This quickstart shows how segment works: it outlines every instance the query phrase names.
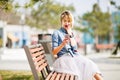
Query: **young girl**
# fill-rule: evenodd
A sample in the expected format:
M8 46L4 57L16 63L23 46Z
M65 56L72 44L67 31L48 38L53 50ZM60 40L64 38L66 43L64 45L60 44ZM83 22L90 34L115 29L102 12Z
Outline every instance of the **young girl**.
M54 70L60 72L70 73L76 75L77 75L78 80L103 80L101 76L101 73L98 68L97 65L90 60L81 55L77 51L77 46L76 42L74 38L74 35L72 31L73 23L73 19L72 14L68 11L64 11L61 15L60 19L61 21L61 28L58 30L54 31L53 35L52 36L52 46L53 54L58 56L58 57L55 61L53 65Z

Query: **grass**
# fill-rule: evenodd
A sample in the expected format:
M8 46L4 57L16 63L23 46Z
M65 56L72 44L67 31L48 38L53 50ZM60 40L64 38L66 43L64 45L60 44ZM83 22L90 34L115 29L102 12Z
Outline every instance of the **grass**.
M0 75L2 76L2 80L34 80L33 76L31 72L32 71L14 71L4 70L0 70Z

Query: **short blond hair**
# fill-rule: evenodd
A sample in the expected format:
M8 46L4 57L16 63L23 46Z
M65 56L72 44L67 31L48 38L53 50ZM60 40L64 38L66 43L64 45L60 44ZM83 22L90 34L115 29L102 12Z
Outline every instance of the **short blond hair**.
M70 11L66 10L67 11L62 12L60 17L61 23L62 21L65 17L69 17L68 18L72 24L73 27L73 21L74 23L73 17Z

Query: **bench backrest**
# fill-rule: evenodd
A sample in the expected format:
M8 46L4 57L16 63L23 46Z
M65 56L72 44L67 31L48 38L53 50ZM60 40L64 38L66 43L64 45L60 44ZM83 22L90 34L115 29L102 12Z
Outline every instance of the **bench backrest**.
M42 44L45 50L45 51L46 54L50 54L53 62L54 62L57 57L57 55L53 55L52 50L52 41L48 40L39 40L39 43Z
M28 61L30 65L33 75L35 80L40 80L39 73L41 73L44 80L46 77L50 72L49 66L45 57L45 53L44 55L45 52L41 44L36 44L38 45L29 46L31 47L27 46L24 46L24 49L26 53Z
M57 56L53 55L52 50L52 41L48 40L50 41L46 40L39 40L39 43L43 45L44 49L46 54L50 54L51 57L53 62L54 62L56 57Z

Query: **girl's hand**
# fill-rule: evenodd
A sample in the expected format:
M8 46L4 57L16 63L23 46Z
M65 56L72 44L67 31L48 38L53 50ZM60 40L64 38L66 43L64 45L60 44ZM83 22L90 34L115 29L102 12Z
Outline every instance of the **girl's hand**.
M62 45L65 45L69 43L70 42L70 38L69 35L66 35L62 43L64 44Z

